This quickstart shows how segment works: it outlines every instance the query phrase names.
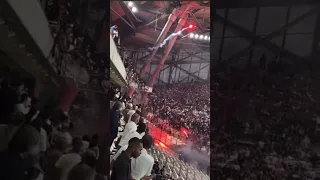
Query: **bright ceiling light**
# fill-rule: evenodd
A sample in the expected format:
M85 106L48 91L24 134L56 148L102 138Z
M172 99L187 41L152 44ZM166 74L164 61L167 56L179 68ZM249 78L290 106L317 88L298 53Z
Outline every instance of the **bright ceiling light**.
M208 38L208 36L204 36L204 40L207 40Z
M196 40L199 36L197 33L195 36L195 38Z
M210 42L210 37L208 39Z
M133 7L132 9L132 13L133 11L134 13L138 11L139 10L135 7Z
M128 4L129 7L132 7L133 6L133 2L131 1L129 1Z
M194 34L192 32L190 35L190 38L193 38L194 36Z
M202 39L203 39L204 36L202 35L201 34L199 38Z

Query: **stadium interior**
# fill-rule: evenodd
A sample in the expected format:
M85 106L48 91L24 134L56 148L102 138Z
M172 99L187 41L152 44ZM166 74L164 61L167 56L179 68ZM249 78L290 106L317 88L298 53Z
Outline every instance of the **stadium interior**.
M163 1L114 1L98 0L2 0L0 4L0 180L167 180L243 180L270 180L315 180L320 179L320 108L319 80L320 26L320 10L318 1L286 0L282 1L270 0Z
M111 35L110 50L114 42L122 62L112 67L120 67L110 72L122 77L120 82L115 80L113 84L115 97L114 102L120 101L129 112L133 109L144 118L147 125L148 133L154 140L154 149L150 151L155 163L152 172L157 175L156 179L162 178L167 179L209 179L209 145L210 95L209 83L210 73L210 2L203 2L157 1L153 2L141 1L133 1L119 2L115 1L110 3ZM124 138L127 134L125 128L123 132L119 132L118 137ZM111 61L117 63L116 56L110 54ZM117 145L117 137L111 147L111 152ZM129 122L124 113L123 125ZM120 75L124 65L125 76ZM120 86L123 81L129 86ZM196 95L194 89L199 89Z

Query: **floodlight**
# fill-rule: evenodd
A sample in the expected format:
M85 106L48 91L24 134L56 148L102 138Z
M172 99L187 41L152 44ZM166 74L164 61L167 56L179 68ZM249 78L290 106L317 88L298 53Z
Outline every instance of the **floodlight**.
M132 9L132 13L133 11L134 13L138 11L139 10L135 7L133 7Z

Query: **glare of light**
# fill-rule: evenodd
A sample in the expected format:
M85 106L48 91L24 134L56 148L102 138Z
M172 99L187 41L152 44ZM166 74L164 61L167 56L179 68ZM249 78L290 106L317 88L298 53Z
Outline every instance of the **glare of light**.
M199 38L202 39L203 39L204 36L202 35L201 34Z
M189 28L193 28L193 25L189 25Z
M128 4L129 7L132 7L133 6L133 2L131 1L129 1Z
M166 148L166 145L161 142L159 142L159 145L164 148Z
M208 36L204 36L204 40L207 40L208 38Z
M196 40L199 36L197 33L195 36L195 38Z
M210 42L210 37L208 39Z
M190 38L193 38L194 36L194 34L192 32L190 35Z
M134 13L138 11L139 10L135 7L133 7L132 9L132 13L133 11Z

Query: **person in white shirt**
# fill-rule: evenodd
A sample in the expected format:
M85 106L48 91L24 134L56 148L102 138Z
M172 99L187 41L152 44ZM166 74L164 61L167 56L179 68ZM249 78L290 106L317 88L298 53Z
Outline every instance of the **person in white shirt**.
M81 158L80 154L82 151L83 144L82 143L82 139L80 138L74 138L72 142L73 146L72 152L62 155L56 163L55 166L60 169L61 174L60 179L61 180L66 180L68 176L70 170L76 165L80 163L82 158Z
M136 137L140 139L145 135L146 128L147 130L146 124L142 123L140 123L137 128L137 130L133 130L129 132L124 136L121 139L119 143L120 149L123 146L128 144L129 140L135 137Z
M126 118L127 122L130 122L132 117L136 112L136 110L131 110L133 109L129 110L127 114L126 113L127 120Z
M133 114L131 120L132 121L130 121L126 124L123 132L122 137L125 137L127 133L133 130L136 131L137 129L137 125L139 121L140 117L141 116L137 114Z
M135 113L132 117L132 121L128 122L125 126L122 136L119 138L117 142L120 142L122 138L126 136L126 134L127 134L131 131L136 131L137 129L137 125L139 121L140 117L140 115L136 114ZM120 148L119 144L116 143L116 150L120 149L121 147Z
M154 177L151 173L154 163L154 158L150 155L148 154L147 150L149 150L152 146L154 142L153 138L149 135L144 135L142 139L141 139L143 146L143 148L139 157L135 159L131 158L131 162L132 178L136 180L146 180L150 179L150 180ZM128 144L120 148L119 150L112 159L112 161L110 165L110 169L112 169L113 164L120 154L128 148Z

